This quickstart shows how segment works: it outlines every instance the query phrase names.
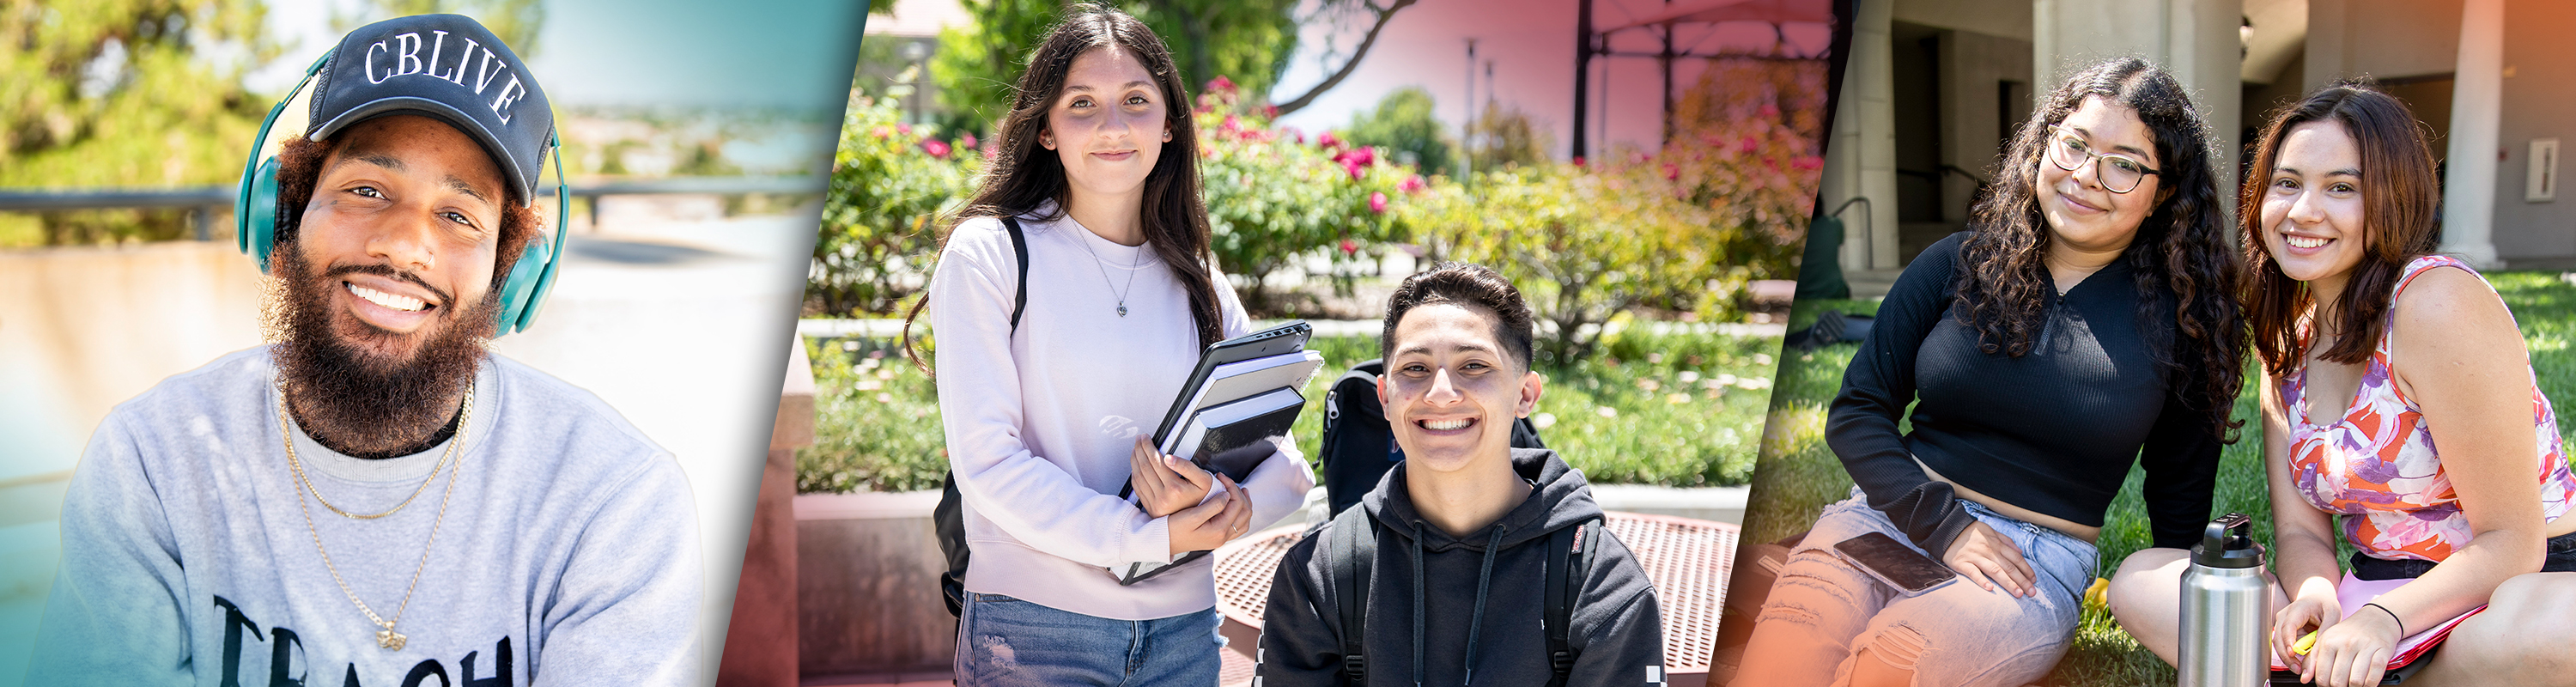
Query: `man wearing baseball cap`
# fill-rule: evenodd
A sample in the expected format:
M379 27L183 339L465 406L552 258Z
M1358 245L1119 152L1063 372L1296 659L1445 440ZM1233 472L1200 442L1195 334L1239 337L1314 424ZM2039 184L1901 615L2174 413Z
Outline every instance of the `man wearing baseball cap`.
M697 680L700 564L690 489L675 460L591 393L485 350L489 338L528 326L560 246L533 210L554 120L543 91L511 50L470 17L426 14L367 25L346 36L316 67L308 86L310 124L245 181L244 246L259 255L274 285L265 318L272 344L227 355L120 404L94 432L64 501L62 562L31 662L30 684L368 685L480 687L541 684L672 685ZM274 187L274 219L251 199Z

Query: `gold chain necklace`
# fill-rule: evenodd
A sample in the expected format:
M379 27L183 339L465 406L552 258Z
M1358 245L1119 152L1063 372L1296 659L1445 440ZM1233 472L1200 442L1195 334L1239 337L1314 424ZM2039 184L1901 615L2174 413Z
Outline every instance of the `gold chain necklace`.
M326 500L312 484L308 476L299 470L296 474L305 490L311 493L314 499L333 512L351 519L370 520L390 516L406 507L425 491L426 486L435 481L437 475L455 455L462 442L451 442L448 449L444 452L427 477L401 502L386 511L370 514L354 513L340 508ZM285 408L281 386L280 413L284 416ZM459 419L457 437L463 434L463 419ZM470 382L466 407L470 412L471 402ZM293 461L293 452L290 440L288 447L291 464ZM280 426L284 426L283 417Z
M320 537L302 497L303 493L298 493L298 506L326 569L351 602L373 622L382 628L375 637L381 648L398 652L407 644L407 638L394 630L406 610L431 552L452 496L457 474L461 471L461 460L451 462L459 446L464 444L470 427L475 385L470 382L465 394L458 430L450 446L423 484L434 481L440 468L448 468L448 483L444 491L439 510L420 561L392 620L383 619L358 597L336 569ZM283 386L279 385L277 400L280 430L291 469L306 492L311 492L317 502L322 500L302 468L293 445L293 434L289 427ZM390 515L393 511L367 516L358 516L333 508L335 512L354 518L369 519Z

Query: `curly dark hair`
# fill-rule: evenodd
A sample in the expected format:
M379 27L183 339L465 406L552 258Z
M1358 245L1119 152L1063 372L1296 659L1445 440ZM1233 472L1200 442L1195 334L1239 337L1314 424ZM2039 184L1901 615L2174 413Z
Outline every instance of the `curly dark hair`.
M2315 320L2333 328L2336 344L2319 356L2326 361L2360 364L2372 354L2386 327L2391 300L2377 295L2391 293L2405 263L2437 251L2441 233L2437 209L2441 200L2438 178L2424 128L2403 102L2366 83L2350 82L2330 86L2273 113L2260 138L2240 202L2239 217L2246 260L2250 270L2245 296L2256 350L2272 375L2286 375L2298 366L2308 347L2298 334L2298 321L2311 314L2316 299L2306 284L2285 276L2267 249L2260 226L2262 197L2284 139L2292 128L2311 122L2333 122L2354 140L2361 161L2364 251L2330 316Z
M1061 95L1075 59L1096 49L1118 48L1137 60L1151 75L1164 100L1166 120L1172 139L1162 143L1156 164L1144 182L1140 227L1147 245L1172 272L1186 292L1201 346L1223 339L1218 287L1212 266L1212 228L1204 205L1192 101L1186 83L1165 42L1144 23L1117 9L1091 3L1069 7L1065 19L1051 28L1031 55L1016 84L1011 108L998 125L993 155L977 189L948 227L970 218L1028 216L1053 204L1047 220L1063 217L1070 197L1069 179L1057 154L1040 146L1040 135L1048 129L1048 113ZM910 325L929 300L925 296L906 313L904 341L906 355L923 365L909 338Z
M278 155L278 185L275 238L276 245L285 245L295 241L300 230L305 207L309 204L324 163L339 146L339 138L318 141L299 137L285 143ZM507 201L500 204L502 214L496 264L490 288L495 294L501 289L517 259L543 224L532 207L524 203L513 189Z
M2037 112L2016 134L1998 168L1993 190L1972 211L1975 232L1962 245L1955 289L1964 323L1978 332L1981 351L2018 357L2031 351L2055 288L2043 260L2052 239L2035 195L2049 131L2070 116L2087 98L2099 97L2132 110L2149 129L2160 165L2158 202L2120 258L2132 267L2137 291L2142 294L2173 293L2173 311L2159 312L2157 298L2140 298L2136 315L2142 326L2170 318L2178 339L2147 342L2184 406L2205 413L2213 432L2231 443L2242 422L2229 418L2242 382L2246 337L2237 294L2242 274L2229 241L2208 129L2185 90L2169 72L2142 59L2131 57L2105 61L2078 72L2048 95Z
M1531 363L1534 337L1533 312L1520 292L1501 274L1484 265L1464 262L1444 261L1423 272L1407 277L1390 297L1381 332L1381 358L1391 357L1395 346L1395 332L1404 315L1416 307L1436 304L1475 305L1491 310L1497 318L1493 323L1497 340L1509 357L1526 371Z

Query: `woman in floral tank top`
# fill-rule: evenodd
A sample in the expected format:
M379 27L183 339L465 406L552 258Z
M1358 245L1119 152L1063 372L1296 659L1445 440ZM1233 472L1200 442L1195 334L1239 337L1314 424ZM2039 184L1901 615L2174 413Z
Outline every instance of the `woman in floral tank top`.
M2275 118L2261 141L2240 211L2252 274L2246 307L2268 375L2263 404L2279 590L2270 636L2278 659L2317 685L2376 685L2390 660L2421 656L2449 632L2415 680L2440 684L2576 684L2565 649L2576 628L2576 574L2576 553L2576 518L2564 518L2576 491L2549 400L2538 390L2523 337L2498 293L2461 259L2433 254L2439 242L2437 174L2420 125L2398 100L2365 86L2337 86L2320 92ZM2347 571L2335 555L2337 535L2358 549ZM2314 648L2302 653L2294 646L2313 629Z

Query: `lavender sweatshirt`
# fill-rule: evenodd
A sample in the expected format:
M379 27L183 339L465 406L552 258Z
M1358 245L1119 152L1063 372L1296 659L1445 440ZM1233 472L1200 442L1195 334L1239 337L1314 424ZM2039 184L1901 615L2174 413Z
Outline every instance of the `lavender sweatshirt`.
M1134 561L1170 561L1168 520L1152 518L1116 495L1129 477L1134 435L1151 435L1193 366L1201 349L1183 289L1171 270L1146 247L1127 247L1101 238L1066 217L1050 221L1021 218L1029 254L1027 304L1015 336L1009 321L1019 268L1001 221L991 218L968 219L953 232L939 260L930 290L937 381L951 465L964 501L966 535L974 555L964 585L971 592L1001 594L1075 613L1120 620L1157 619L1211 608L1215 601L1211 566L1205 559L1131 586L1119 586L1105 568ZM1241 482L1251 497L1253 528L1273 522L1297 508L1313 476L1292 443ZM1249 333L1251 323L1222 277L1215 276L1226 338ZM1122 293L1128 315L1118 314Z

